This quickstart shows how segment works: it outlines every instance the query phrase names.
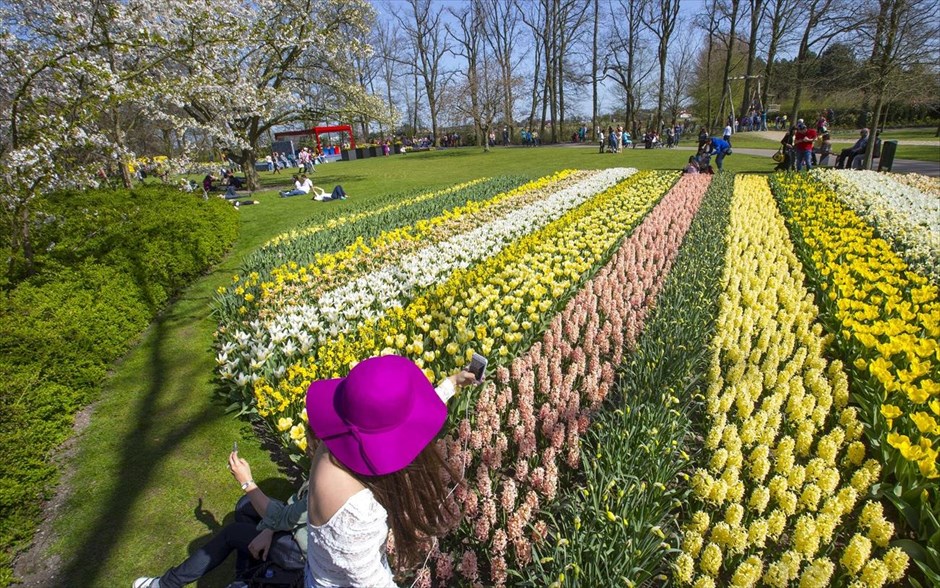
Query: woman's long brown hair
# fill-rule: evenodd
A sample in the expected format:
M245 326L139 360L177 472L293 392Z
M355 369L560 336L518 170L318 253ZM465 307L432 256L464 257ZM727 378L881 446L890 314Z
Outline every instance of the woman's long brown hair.
M436 442L432 441L409 466L392 474L374 477L358 475L351 472L361 483L371 490L376 499L387 511L390 528L393 534L395 547L395 567L400 570L407 570L420 563L423 556L422 551L428 548L427 539L442 535L451 529L459 517L454 501L448 501L448 480L458 480L457 476L442 457Z

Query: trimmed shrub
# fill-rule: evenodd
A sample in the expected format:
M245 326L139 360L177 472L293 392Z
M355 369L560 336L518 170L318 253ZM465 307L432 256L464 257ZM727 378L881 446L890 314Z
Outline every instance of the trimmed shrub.
M12 581L10 566L14 553L30 542L42 505L57 478L49 454L69 436L74 413L94 399L111 363L117 360L172 296L221 259L237 236L238 214L231 205L218 199L205 201L163 186L129 190L56 193L40 202L36 217L41 220L33 230L36 273L0 295L0 456L0 466L0 586Z

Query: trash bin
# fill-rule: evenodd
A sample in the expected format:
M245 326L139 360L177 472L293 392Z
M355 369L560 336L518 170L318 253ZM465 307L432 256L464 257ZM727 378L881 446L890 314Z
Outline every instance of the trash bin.
M893 164L897 149L898 144L898 140L888 140L883 143L878 166L878 171L892 171Z

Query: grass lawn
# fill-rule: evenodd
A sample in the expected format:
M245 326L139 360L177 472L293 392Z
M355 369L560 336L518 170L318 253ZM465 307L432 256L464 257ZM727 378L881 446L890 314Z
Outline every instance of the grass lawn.
M898 146L896 158L901 159L908 159L936 163L940 164L940 143L934 146L920 145L905 145L902 140Z
M232 252L220 266L187 289L143 334L138 345L115 367L87 426L77 438L67 501L55 516L52 552L62 558L58 578L70 578L68 585L128 587L138 575L157 575L178 562L228 520L234 504L242 493L227 470L227 455L236 439L242 455L252 464L254 478L271 494L285 498L292 490L256 438L246 420L234 419L214 397L212 335L216 324L210 313L214 292L237 272L242 258L269 239L307 219L326 219L358 208L372 196L414 188L432 189L477 177L510 174L538 177L563 168L598 168L616 166L668 169L681 169L690 152L666 150L630 150L622 155L598 154L596 146L497 149L487 155L472 148L325 164L313 175L314 182L328 191L339 182L351 196L346 202L317 203L302 197L281 199L273 189L253 194L262 204L242 208L240 235ZM729 171L767 172L774 164L769 158L736 154L725 161ZM198 586L208 588L227 585L232 573L231 561ZM290 175L263 173L265 186L289 183Z
M890 139L935 141L940 143L940 138L937 137L937 126L923 127L902 128L896 129L888 128L884 130L882 136ZM856 139L858 135L858 129L853 130L838 130L834 132L834 138L839 139Z

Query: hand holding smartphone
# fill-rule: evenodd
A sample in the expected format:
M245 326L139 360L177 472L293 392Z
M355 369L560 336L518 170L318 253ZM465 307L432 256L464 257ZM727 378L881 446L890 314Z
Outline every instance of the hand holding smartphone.
M487 359L481 355L474 353L472 356L471 361L466 370L473 373L476 378L477 383L482 382L485 374L485 369L488 363Z

